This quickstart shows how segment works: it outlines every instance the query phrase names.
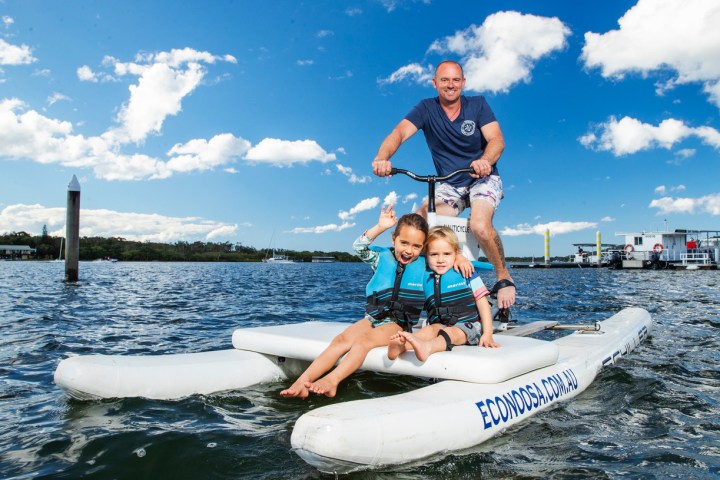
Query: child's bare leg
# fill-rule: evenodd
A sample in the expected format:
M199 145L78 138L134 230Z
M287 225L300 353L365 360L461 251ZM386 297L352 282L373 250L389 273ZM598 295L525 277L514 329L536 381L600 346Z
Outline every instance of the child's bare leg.
M444 330L450 339L452 345L461 345L466 343L467 337L463 331L455 327L448 327L443 329L439 326L435 329L436 337L427 339L428 335L422 330L415 335L404 332L402 333L413 347L417 358L421 361L426 361L428 357L434 353L447 350L447 343L444 337L439 335L440 330Z
M320 379L309 384L308 387L311 392L325 395L329 397L335 397L338 384L359 368L362 364L370 350L376 347L388 345L390 337L395 333L401 331L401 327L394 323L389 323L373 329L354 342L348 353L343 358L336 368Z
M391 336L389 341L387 355L390 360L395 360L396 358L407 350L406 345L406 341L405 337L400 334L400 331Z
M444 339L440 337L436 337L430 340L425 340L414 334L403 332L403 335L412 347L418 360L424 362L432 354L440 351L444 351L446 346Z
M372 326L369 320L363 319L354 323L345 329L341 334L334 338L330 344L311 364L296 380L289 388L280 392L281 396L288 398L293 397L302 398L306 398L309 393L308 387L310 383L316 380L325 373L330 370L345 353L349 351L354 341L361 337L366 333L372 330Z

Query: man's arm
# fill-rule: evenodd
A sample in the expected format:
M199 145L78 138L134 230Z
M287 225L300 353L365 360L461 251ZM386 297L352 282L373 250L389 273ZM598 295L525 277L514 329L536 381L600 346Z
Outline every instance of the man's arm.
M475 178L486 176L490 174L495 163L500 159L505 147L504 137L497 121L493 121L480 128L483 135L488 142L482 156L477 160L471 163L470 167L474 169L476 175L471 175Z
M381 145L375 158L372 163L373 173L381 177L390 175L392 165L389 160L396 152L403 143L418 131L414 124L406 119L403 119L384 140Z

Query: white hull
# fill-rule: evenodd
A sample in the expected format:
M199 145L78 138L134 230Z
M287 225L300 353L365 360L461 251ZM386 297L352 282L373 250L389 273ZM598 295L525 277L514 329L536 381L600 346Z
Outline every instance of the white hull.
M602 367L612 363L632 350L648 335L652 322L649 312L638 308L628 308L600 323L600 332L576 332L551 342L498 334L494 337L503 348L456 347L453 351L434 354L426 363L419 363L409 351L395 361L388 361L384 347L371 351L362 367L367 370L449 379L414 391L389 397L334 404L311 411L299 418L291 436L292 448L308 463L325 472L341 472L406 463L451 451L463 450L483 442L528 417L556 403L576 396L588 387ZM72 357L61 361L55 373L55 383L76 399L135 397L158 399L176 399L195 394L207 394L293 378L349 324L333 322L308 323L236 330L232 336L235 349L191 354L144 356L99 355ZM409 433L409 425L422 425Z
M411 462L446 452L462 450L479 444L501 433L507 428L559 402L572 398L586 389L603 366L612 363L635 348L648 335L652 322L650 315L643 309L627 309L601 323L600 333L574 333L553 342L561 349L558 363L497 384L479 384L455 381L445 381L410 392L389 397L341 403L319 408L304 415L296 422L291 438L292 447L304 460L322 471L339 473ZM409 433L409 425L420 425Z

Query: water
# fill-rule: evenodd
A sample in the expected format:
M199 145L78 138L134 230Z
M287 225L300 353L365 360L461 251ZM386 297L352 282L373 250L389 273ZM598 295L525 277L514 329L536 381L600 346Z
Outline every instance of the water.
M293 264L81 263L79 284L63 283L63 263L0 262L0 478L182 479L215 478L301 479L328 478L303 462L289 448L293 423L306 410L335 402L397 394L426 385L423 380L366 373L352 375L333 400L318 396L304 401L282 399L277 393L288 383L264 385L249 389L169 402L138 399L80 402L69 399L53 382L52 375L59 361L70 354L152 354L192 352L230 348L234 328L315 320L350 321L360 317L369 269L363 264ZM657 324L651 338L616 365L603 371L592 385L578 397L510 429L505 434L471 450L384 472L349 474L349 479L476 478L720 478L719 361L720 339L720 272L612 271L603 269L541 270L513 270L520 291L515 315L519 321L556 320L568 323L585 323L603 319L627 306L648 308Z

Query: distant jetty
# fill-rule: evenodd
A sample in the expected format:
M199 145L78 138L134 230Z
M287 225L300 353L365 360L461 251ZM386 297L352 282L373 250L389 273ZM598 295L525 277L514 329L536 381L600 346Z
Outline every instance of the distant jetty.
M596 232L596 244L586 243L572 244L579 250L565 261L551 261L549 253L549 230L545 235L545 252L544 261L524 263L510 263L511 268L592 268L637 269L717 270L720 259L720 230L699 230L677 229L673 231L615 233L625 238L622 244L601 244L600 239L600 232Z

